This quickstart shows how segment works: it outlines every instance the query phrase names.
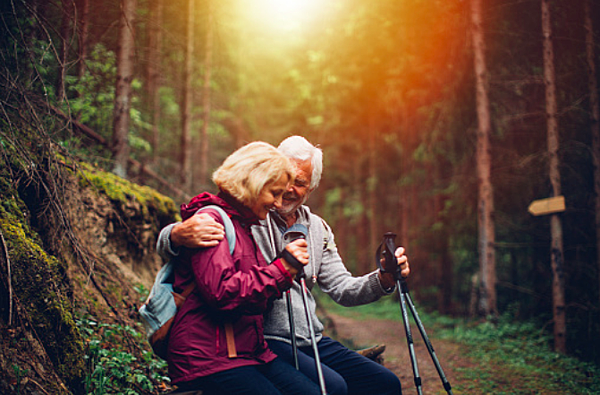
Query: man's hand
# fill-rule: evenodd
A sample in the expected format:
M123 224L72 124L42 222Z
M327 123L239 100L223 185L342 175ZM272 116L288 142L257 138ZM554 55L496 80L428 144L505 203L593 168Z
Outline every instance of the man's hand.
M284 248L304 266L306 266L309 262L309 256L307 248L307 243L305 239L295 239ZM281 257L281 261L286 270L294 277L298 273L298 269Z
M171 231L170 238L171 244L173 248L177 248L183 246L190 248L207 247L216 246L224 237L225 232L223 226L206 213L199 213L189 218L185 221L174 226Z
M398 247L395 252L395 255L398 261L398 265L400 266L400 272L401 276L405 278L409 276L410 272L410 268L408 260L408 258L405 254L405 249L402 247Z
M410 272L410 268L408 258L405 254L405 249L402 247L398 247L395 252L396 260L397 258L400 273L402 277L408 277ZM395 281L393 273L381 273L380 271L379 275L380 281L382 286L387 289L395 286Z

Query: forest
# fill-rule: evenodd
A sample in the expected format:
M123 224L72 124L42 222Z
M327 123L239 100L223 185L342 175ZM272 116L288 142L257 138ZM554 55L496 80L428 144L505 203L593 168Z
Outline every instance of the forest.
M0 2L0 153L4 175L17 157L12 147L21 145L50 156L67 168L76 162L155 189L180 204L204 190L216 192L210 176L228 154L248 142L259 140L276 145L286 137L299 134L324 150L323 180L307 204L330 224L347 267L357 276L375 269L374 254L385 232L396 232L398 244L406 247L411 262L410 289L421 308L444 315L494 323L507 314L516 322L530 322L550 337L553 350L600 366L600 107L598 86L600 54L600 3L596 0L286 0L7 0ZM170 206L154 230L166 225L177 211ZM6 315L7 288L3 284L0 310ZM41 168L48 160L31 158L31 168ZM542 212L527 210L536 201ZM2 204L8 208L9 196L3 193ZM20 155L20 166L30 159Z

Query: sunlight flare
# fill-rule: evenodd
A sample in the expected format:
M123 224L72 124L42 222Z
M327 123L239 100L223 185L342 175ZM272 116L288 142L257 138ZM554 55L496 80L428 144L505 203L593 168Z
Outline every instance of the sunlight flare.
M266 28L283 31L288 31L306 28L320 12L320 8L324 6L324 2L316 0L254 0L250 1L242 1L243 4L248 7L248 13L251 15L255 22Z

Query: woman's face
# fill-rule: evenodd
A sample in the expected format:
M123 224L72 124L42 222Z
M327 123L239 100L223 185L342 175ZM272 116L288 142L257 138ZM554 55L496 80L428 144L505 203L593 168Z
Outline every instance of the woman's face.
M287 174L284 174L276 181L270 184L268 184L263 188L254 204L249 208L261 219L266 219L268 212L272 209L277 209L281 207L283 193L287 190L289 182L289 178Z

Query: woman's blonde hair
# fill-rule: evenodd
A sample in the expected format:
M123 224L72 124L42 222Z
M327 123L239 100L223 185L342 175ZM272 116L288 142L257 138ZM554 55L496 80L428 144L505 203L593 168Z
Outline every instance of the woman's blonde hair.
M282 175L287 174L290 182L294 181L295 171L289 159L268 143L262 142L252 142L240 148L227 157L223 163L213 174L213 181L219 189L231 195L243 204L247 206L254 204L264 187L278 180Z

